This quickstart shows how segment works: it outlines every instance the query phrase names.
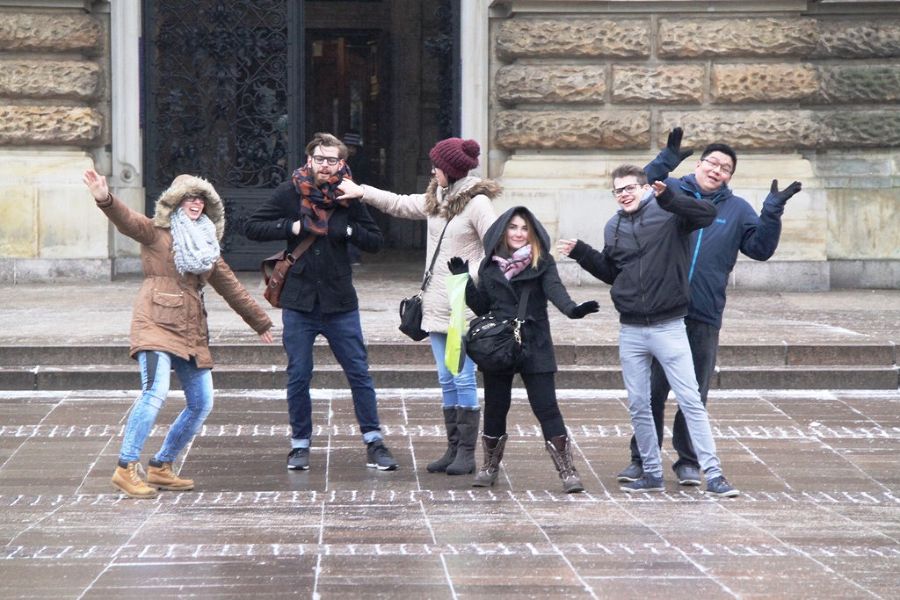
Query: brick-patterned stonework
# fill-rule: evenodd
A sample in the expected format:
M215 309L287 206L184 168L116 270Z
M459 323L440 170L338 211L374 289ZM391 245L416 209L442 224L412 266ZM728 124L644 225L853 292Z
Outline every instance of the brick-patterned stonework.
M662 140L671 125L683 125L693 146L704 140L727 139L738 149L773 150L900 147L893 125L897 120L900 83L900 19L868 15L858 20L835 15L766 17L647 16L622 18L518 17L496 21L495 53L500 62L493 78L495 142L506 150L536 148L617 150L639 148L644 136L635 131L653 130ZM636 113L621 123L607 123L601 115ZM596 106L593 120L586 116L585 105ZM541 113L517 111L540 104ZM614 134L599 134L600 126L613 128Z
M47 147L56 145L92 147L103 141L103 101L105 78L101 64L106 34L99 20L89 15L65 12L53 13L24 13L0 12L0 51L4 55L0 61L0 144L12 146L38 145Z

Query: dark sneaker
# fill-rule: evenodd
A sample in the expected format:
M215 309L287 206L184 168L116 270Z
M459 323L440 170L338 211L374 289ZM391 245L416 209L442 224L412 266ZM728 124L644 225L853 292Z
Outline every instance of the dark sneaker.
M735 497L740 495L740 492L730 484L724 476L719 476L707 481L707 487L705 493L719 497Z
M621 483L629 482L633 482L639 479L643 474L642 464L637 462L633 461L623 470L617 475L617 481Z
M699 486L701 483L700 469L689 464L682 464L675 467L674 469L679 485L686 486Z
M660 492L665 490L664 481L662 477L656 477L646 474L632 482L623 484L619 490L629 493L637 493Z
M397 470L398 466L391 453L380 439L367 444L367 467L385 471Z
M309 448L294 448L289 454L287 458L287 468L293 470L309 470Z

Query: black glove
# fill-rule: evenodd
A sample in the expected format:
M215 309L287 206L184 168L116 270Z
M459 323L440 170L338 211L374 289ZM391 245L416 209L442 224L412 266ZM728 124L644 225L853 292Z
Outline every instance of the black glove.
M573 319L580 319L589 314L599 312L599 305L597 301L586 301L573 308L569 317Z
M800 191L802 186L801 182L795 181L785 189L781 191L778 190L778 183L776 179L773 179L771 186L770 194L767 196L766 201L771 200L781 205L785 204L787 200Z
M676 157L679 163L689 156L693 154L693 150L689 149L682 151L681 148L681 143L683 135L683 130L679 127L675 127L668 135L666 150Z
M464 261L459 257L452 257L447 264L449 270L451 274L455 275L464 274L468 274L469 270L469 266L468 261Z

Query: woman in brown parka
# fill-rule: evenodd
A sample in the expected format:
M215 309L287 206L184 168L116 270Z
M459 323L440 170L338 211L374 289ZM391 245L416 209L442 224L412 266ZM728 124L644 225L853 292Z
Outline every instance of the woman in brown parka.
M142 393L131 408L112 484L131 498L154 498L158 489L183 491L193 489L194 481L178 477L171 465L201 427L213 404L212 366L202 288L208 282L266 343L272 343L272 321L241 284L220 255L219 241L224 231L224 206L213 186L202 178L181 174L158 199L152 219L131 209L110 193L105 177L90 169L85 171L83 179L99 207L120 232L141 244L141 259L144 278L134 305L130 337L130 355L138 360L141 371ZM186 407L172 424L160 450L149 462L146 483L138 473L140 453L168 394L172 368L176 372L185 394Z

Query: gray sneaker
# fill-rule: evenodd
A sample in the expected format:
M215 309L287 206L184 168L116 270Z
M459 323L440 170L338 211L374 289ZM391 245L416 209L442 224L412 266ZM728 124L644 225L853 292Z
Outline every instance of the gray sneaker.
M621 483L633 482L639 479L643 474L642 464L635 461L633 461L617 475L617 481Z
M708 494L719 497L735 497L741 494L740 492L730 484L724 476L719 476L707 481L707 488L705 493Z
M378 440L367 444L367 467L387 471L392 471L398 469L398 464L395 460L390 452L384 444L382 440Z
M681 464L674 467L674 469L679 485L686 486L699 486L701 483L701 478L699 469L693 465L687 464Z
M637 493L660 492L665 490L664 481L662 477L655 477L649 474L645 474L633 482L624 484L620 486L620 490L629 493Z
M309 448L294 448L289 454L287 458L287 468L291 470L309 470Z

